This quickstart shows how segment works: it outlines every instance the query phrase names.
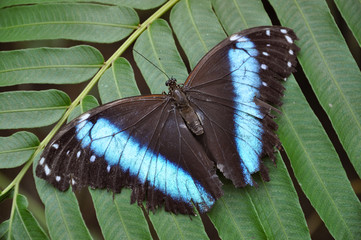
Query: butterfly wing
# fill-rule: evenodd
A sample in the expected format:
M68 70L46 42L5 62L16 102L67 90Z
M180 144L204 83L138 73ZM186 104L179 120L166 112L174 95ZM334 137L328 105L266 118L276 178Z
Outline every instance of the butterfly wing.
M268 26L244 30L224 40L203 57L188 78L184 86L184 91L203 123L204 131L203 140L209 154L226 177L232 180L235 186L255 185L251 174L260 170L263 178L268 181L268 172L262 163L261 158L267 155L274 159L273 148L280 144L278 139L274 132L277 127L270 112L272 105L280 105L283 88L280 80L285 80L293 72L296 61L296 54L300 49L293 43L297 38L292 30L284 27Z
M150 96L126 98L96 108L78 117L62 128L43 152L36 169L37 176L46 180L62 191L67 190L71 184L74 189L86 186L94 188L106 188L118 193L124 186L132 189L131 203L147 200L147 208L153 210L164 203L167 211L185 213L189 214L193 213L193 204L202 212L207 211L222 194L221 184L216 175L212 161L209 160L200 143L197 142L185 125L181 117L175 109L169 96L165 95L154 95Z

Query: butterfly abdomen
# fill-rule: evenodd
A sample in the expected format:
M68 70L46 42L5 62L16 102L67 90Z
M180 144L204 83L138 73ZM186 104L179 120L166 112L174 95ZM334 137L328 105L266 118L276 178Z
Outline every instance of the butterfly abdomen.
M204 133L204 131L200 120L194 109L191 106L187 98L187 97L180 86L176 84L175 78L172 82L168 81L169 90L169 94L175 102L176 109L177 109L182 117L187 126L190 131L196 135L200 135Z

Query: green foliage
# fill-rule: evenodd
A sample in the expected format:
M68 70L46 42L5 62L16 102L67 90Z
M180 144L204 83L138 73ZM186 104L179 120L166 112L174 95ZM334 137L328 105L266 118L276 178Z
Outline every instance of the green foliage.
M188 75L188 73L184 64L176 47L174 39L172 35L172 31L166 21L159 19L154 22L136 41L134 48L137 52L134 52L134 58L144 77L152 93L160 93L168 90L164 83L168 80L168 77L174 77L180 81L185 80ZM155 64L164 74L163 74L150 63ZM143 56L138 55L137 51L142 54Z
M89 80L98 70L101 66L104 60L100 52L96 49L90 46L81 45L69 48L38 48L0 52L0 86L8 86L31 83L66 84L73 84Z
M102 76L99 81L98 86L100 96L103 103L107 103L112 101L126 97L140 95L140 92L137 87L134 75L133 69L128 61L124 58L120 57L114 61L112 65Z
M0 107L0 129L9 129L28 128L46 126L51 124L60 119L70 104L70 100L66 93L54 89L49 90L39 91L16 91L0 93L0 102L2 103Z
M28 161L35 151L39 144L38 138L32 133L23 131L20 131L8 137L0 137L0 168L12 168L17 167Z
M278 19L282 25L293 28L300 39L297 43L301 50L297 58L307 79L297 79L308 82L331 123L356 172L361 175L361 74L324 0L306 1L269 0L278 18L270 19L261 1L235 0L172 0L155 10L165 0L139 1L117 1L47 0L43 1L5 0L0 3L0 42L12 42L51 39L55 40L38 43L43 47L0 52L0 86L14 86L20 89L0 92L0 129L11 129L15 134L0 138L0 168L4 169L22 166L17 176L0 193L1 205L5 199L13 198L9 219L0 224L0 239L90 239L94 237L84 221L75 194L70 190L62 193L41 179L35 177L36 189L45 206L46 232L39 224L27 202L27 196L18 194L22 179L31 166L36 166L40 153L62 124L99 105L97 99L88 92L97 86L102 104L121 98L140 94L134 76L135 68L139 69L152 93L160 93L167 90L164 84L168 77L174 77L182 83L188 76L187 64L192 69L204 54L228 35L246 28L270 24ZM277 153L277 168L268 160L264 160L271 177L271 182L263 182L261 178L256 177L259 187L238 189L225 179L223 189L225 194L206 216L210 219L221 239L311 239L301 205L290 175L294 175L302 190L334 239L358 239L361 234L361 205L350 183L339 157L322 124L309 105L294 77L292 75L284 85L286 89L281 112L277 119L279 127L278 133L291 166L288 170L285 164L289 161ZM154 213L148 213L136 205L129 205L130 190L126 189L116 196L106 190L89 189L100 228L105 239L209 239L200 216L191 217L171 214L159 209ZM357 17L361 11L361 7L357 0L346 1L335 0L336 5L360 45L361 24ZM103 56L95 47L80 45L68 48L50 48L46 45L61 39L80 40L85 42L106 43L126 40L119 48L112 50L113 55L104 62ZM33 84L71 84L89 81L77 98L72 101L64 91L52 89L34 91ZM44 127L57 122L46 138L40 142L31 128ZM138 12L133 9L151 9L152 15L139 25ZM125 58L124 51L133 44L137 52L133 52L136 68ZM168 21L159 18L166 13L170 13ZM13 130L29 127L29 132Z
M11 231L13 234L13 238L16 239L48 239L48 238L42 229L32 215L27 209L28 205L27 199L23 196L19 194L17 197L14 214L14 220L11 222L13 231Z
M129 35L137 26L139 22L138 16L134 10L128 7L110 6L82 3L84 4L72 3L51 3L47 4L23 5L9 7L0 9L0 22L2 22L2 27L0 30L0 41L5 42L46 39L57 39L62 38L82 41L108 43L118 41Z
M72 192L71 188L65 192L61 192L56 189L49 184L43 179L35 178L36 188L37 186L37 191L41 199L45 206L45 212L46 220L51 239L92 239L90 235L89 231L86 227L83 219L81 215L77 200L74 193ZM18 230L14 228L14 232ZM38 161L34 161L34 166L36 162Z
M95 190L90 190L97 216L98 221L105 239L151 239L151 235L149 230L141 208L135 207L129 203L131 192L129 189L124 189L121 194L116 194L113 198L113 193L103 190L97 189Z

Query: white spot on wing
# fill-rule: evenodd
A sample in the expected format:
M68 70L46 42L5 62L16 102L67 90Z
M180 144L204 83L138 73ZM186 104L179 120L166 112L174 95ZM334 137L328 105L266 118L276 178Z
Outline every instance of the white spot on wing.
M94 156L93 154L90 158L90 162L94 162L96 158L95 154Z
M66 155L69 155L70 151L69 149L66 153Z
M268 47L272 46L270 44L266 44L267 48Z
M285 29L280 29L280 31L281 33L286 34L287 32L287 30Z
M84 114L79 118L79 122L83 121L87 119L89 119L87 118L91 115L89 113L85 113L87 114Z
M58 183L61 179L61 177L60 176L56 176L56 178L55 178Z
M47 164L45 164L44 169L46 175L48 176L51 172L51 171Z
M42 157L39 162L40 165L44 165L43 164L45 160L45 159L46 158Z
M59 148L59 144L53 144L52 146L53 148L58 149Z
M77 158L79 158L81 154L81 153L80 149L77 153Z
M292 38L287 35L285 35L285 39L288 40L286 41L292 44L293 42Z
M262 85L267 87L269 85L265 82L262 82Z
M294 55L294 51L291 49L290 48L289 53L290 55Z
M231 35L230 39L229 37L230 41L234 41L238 39L239 37L239 35L238 34L235 34Z
M268 30L270 29L266 30L266 35L269 36L270 36L270 30Z
M73 185L77 184L76 183L76 182L73 178L71 181L72 186Z
M110 172L111 166L109 164L107 167L107 172Z
M289 68L292 66L292 63L289 61L288 60L287 65Z
M270 55L266 52L262 52L263 55L268 56Z
M261 68L264 70L265 70L269 67L267 65L263 64L261 64Z

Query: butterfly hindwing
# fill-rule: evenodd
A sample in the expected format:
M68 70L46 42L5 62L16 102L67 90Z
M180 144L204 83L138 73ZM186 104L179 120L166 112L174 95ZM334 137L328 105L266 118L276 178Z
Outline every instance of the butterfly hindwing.
M203 122L204 132L203 140L209 154L226 177L232 180L235 186L255 185L251 174L260 170L264 179L268 181L268 174L260 159L267 155L274 159L273 148L280 144L278 139L274 132L277 127L270 112L272 107L268 104L280 105L283 88L280 80L284 80L293 72L296 61L296 54L299 49L294 43L297 38L291 29L274 26L268 26L249 29L233 35L223 41L211 50L208 54L204 56L187 79L184 87L184 91Z
M214 201L222 195L221 184L217 177L212 163L208 158L202 147L190 133L177 111L170 103L168 95L153 95L146 97L134 97L113 102L102 106L82 115L63 127L56 135L44 151L39 161L36 171L37 175L46 180L62 191L67 190L71 184L75 189L87 186L95 188L107 188L117 193L124 187L129 187L133 190L131 200L140 203L147 198L147 207L152 210L164 203L167 211L193 214L193 204L202 212L206 211L213 205Z

